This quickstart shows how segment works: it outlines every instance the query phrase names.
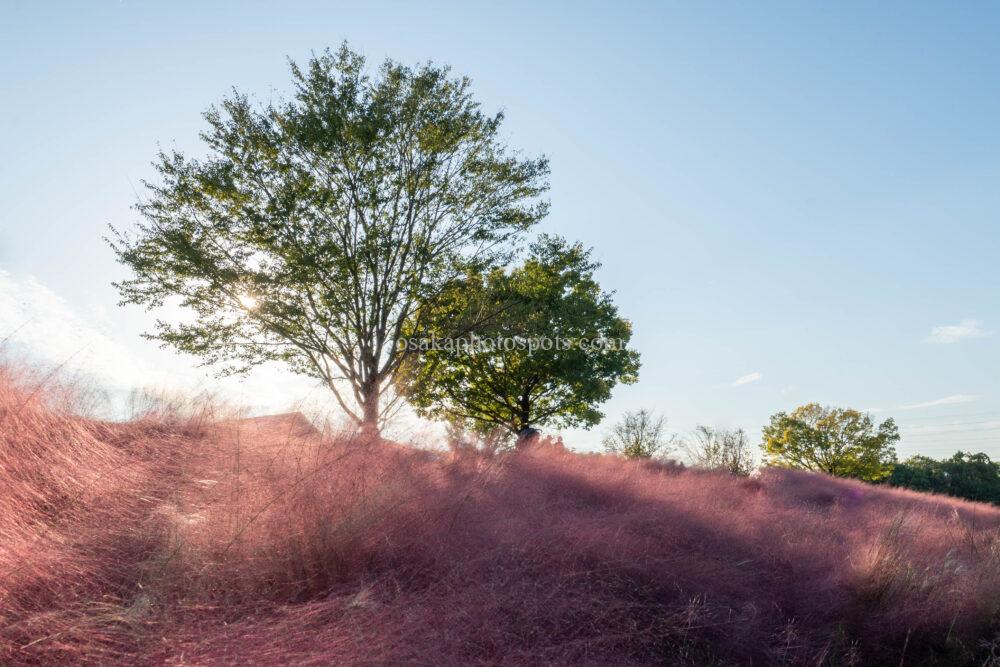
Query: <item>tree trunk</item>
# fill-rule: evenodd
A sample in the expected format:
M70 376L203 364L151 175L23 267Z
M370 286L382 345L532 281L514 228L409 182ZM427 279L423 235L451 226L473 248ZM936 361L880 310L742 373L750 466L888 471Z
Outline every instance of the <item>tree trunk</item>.
M363 401L362 406L363 410L361 428L367 432L377 436L379 432L380 402L380 392L377 386L364 388L362 397Z
M530 395L526 391L518 400L518 409L515 416L515 432L517 436L516 447L520 448L530 443L539 435L539 431L531 426L530 413Z
M526 391L518 400L518 409L515 417L516 421L516 429L518 433L532 427L530 416L531 407L530 396Z

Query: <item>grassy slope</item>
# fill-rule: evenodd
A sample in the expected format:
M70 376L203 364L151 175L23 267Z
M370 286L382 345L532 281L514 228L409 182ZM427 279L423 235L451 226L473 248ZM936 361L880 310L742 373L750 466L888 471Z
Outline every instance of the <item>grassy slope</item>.
M901 664L979 664L1000 652L1000 511L987 506L776 469L752 480L570 453L550 444L501 458L437 456L383 443L321 437L294 417L248 422L154 416L124 425L98 424L51 410L52 389L33 391L8 368L0 371L0 663L191 664L324 664L367 660L428 663Z

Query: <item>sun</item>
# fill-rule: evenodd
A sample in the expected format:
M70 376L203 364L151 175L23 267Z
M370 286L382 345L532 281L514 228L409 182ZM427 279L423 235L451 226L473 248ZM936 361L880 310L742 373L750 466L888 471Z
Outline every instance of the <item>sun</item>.
M258 305L258 300L251 295L247 294L242 294L238 296L238 300L240 304L244 309L251 310L255 309Z

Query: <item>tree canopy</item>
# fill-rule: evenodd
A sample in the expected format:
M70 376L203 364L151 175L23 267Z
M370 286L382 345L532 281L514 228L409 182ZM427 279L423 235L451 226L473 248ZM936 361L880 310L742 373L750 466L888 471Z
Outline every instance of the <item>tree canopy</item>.
M898 430L892 419L887 419L876 426L868 415L856 410L826 407L811 403L797 408L790 414L781 412L772 416L769 424L763 430L762 447L767 464L819 471L832 475L874 481L883 479L889 475L896 459L895 444L899 439Z
M471 95L469 79L451 76L449 69L428 64L413 68L387 60L373 77L366 74L364 58L346 47L313 57L303 69L292 62L293 98L260 106L238 91L205 114L208 126L201 136L209 152L203 160L163 151L155 164L161 180L146 184L147 196L136 206L143 219L134 234L113 230L111 245L134 276L116 284L124 302L153 308L173 299L196 314L194 322L158 322L152 338L221 366L222 373L242 372L273 359L327 384L349 416L373 425L387 408L379 402L408 352L396 344L405 326L420 330L420 316L445 288L469 271L486 271L509 260L512 240L546 214L547 160L524 159L507 148L499 135L503 114L486 115Z
M413 360L406 378L406 393L421 415L463 421L482 431L498 427L517 433L534 426L593 426L603 417L597 406L609 398L614 384L636 382L640 355L628 347L632 325L619 315L610 295L602 291L593 274L598 265L580 244L570 244L558 237L543 236L532 246L527 260L511 270L473 271L442 300L428 317L432 338ZM445 334L458 326L467 333L460 339L445 339Z

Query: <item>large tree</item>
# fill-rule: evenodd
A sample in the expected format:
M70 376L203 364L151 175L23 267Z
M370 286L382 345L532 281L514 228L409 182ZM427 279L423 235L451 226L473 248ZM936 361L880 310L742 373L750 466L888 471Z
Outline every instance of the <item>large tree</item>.
M580 244L570 244L561 238L544 236L532 246L528 259L513 269L471 273L427 319L433 338L412 339L408 342L421 353L411 358L405 391L421 415L465 423L483 432L499 427L516 434L538 426L594 426L603 416L598 408L618 382L636 382L640 355L627 346L631 336L631 323L620 317L610 295L602 291L593 274L598 265ZM462 337L446 337L457 325L466 333Z
M762 447L767 464L825 472L831 475L873 481L881 480L889 475L896 460L895 445L899 439L898 430L892 419L887 419L876 426L869 415L856 410L827 407L812 403L797 408L790 414L781 412L772 416L769 425L764 428Z
M512 239L543 217L548 205L538 197L547 189L547 161L517 157L499 138L502 114L486 115L471 95L469 79L452 77L448 69L428 64L413 68L387 60L374 77L366 74L364 58L345 47L312 58L305 69L291 63L295 94L290 100L260 105L238 92L205 113L208 157L194 160L174 151L158 155L159 182L146 184L149 195L136 206L144 219L132 235L113 230L112 247L135 276L116 284L125 302L155 308L173 297L196 314L195 322L159 322L150 337L219 365L222 373L243 372L260 363L275 360L327 384L344 410L359 422L375 425L387 407L380 400L407 354L397 343L405 324L420 330L419 316L447 285L471 270L486 270L508 260Z

